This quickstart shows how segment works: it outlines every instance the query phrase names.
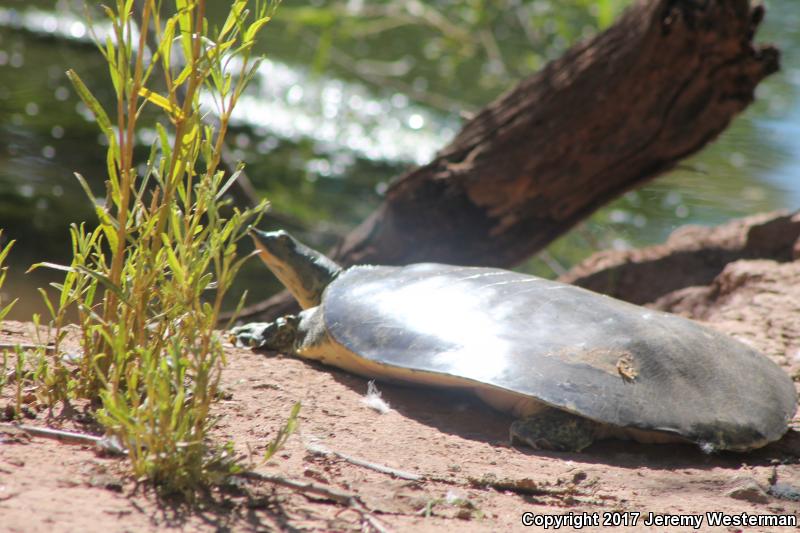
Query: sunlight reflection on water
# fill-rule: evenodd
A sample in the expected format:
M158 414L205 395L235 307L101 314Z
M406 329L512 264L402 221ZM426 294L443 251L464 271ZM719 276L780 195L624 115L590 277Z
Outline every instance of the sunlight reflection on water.
M431 159L437 149L453 137L458 127L458 122L411 103L402 95L386 99L377 99L362 85L311 75L307 69L266 59L260 65L255 81L240 100L233 116L234 123L268 131L286 139L294 140L309 138L317 142L321 151L331 153L345 149L370 159L421 164ZM88 43L92 42L92 32L101 42L112 34L107 23L95 22L90 33L80 18L68 12L55 13L33 8L22 11L0 7L0 25L39 34L52 35ZM214 109L209 97L203 103Z
M230 140L236 157L247 161L248 167L261 181L255 184L278 208L316 227L330 222L344 228L363 217L378 203L390 179L410 163L425 163L459 131L460 117L414 103L403 93L377 90L365 84L313 73L308 67L291 64L292 56L281 56L287 61L264 60L254 82L242 99L233 118L238 130ZM0 74L0 109L5 115L0 131L0 200L4 200L0 225L11 229L10 220L26 231L11 257L22 262L11 271L22 272L32 262L51 258L46 255L64 244L67 223L80 219L79 210L85 201L71 171L83 171L102 195L103 166L88 161L100 153L90 111L77 101L62 72L70 65L85 73L93 88L107 84L104 65L95 64L90 36L79 10L54 12L30 7L31 2L0 2L0 16L0 27L22 30L0 34ZM760 84L755 101L716 142L672 172L629 193L595 215L567 237L568 244L551 246L547 273L530 263L523 268L545 276L571 265L596 249L639 246L660 241L672 230L685 223L714 224L736 216L780 208L800 208L800 10L795 9L795 0L771 0L758 40L776 42L782 50L782 71ZM143 129L139 138L145 145L155 138L155 131ZM109 29L98 23L93 30L101 39ZM25 285L27 277L12 273L13 284ZM62 52L65 43L77 44L68 56ZM260 270L253 283L265 284Z

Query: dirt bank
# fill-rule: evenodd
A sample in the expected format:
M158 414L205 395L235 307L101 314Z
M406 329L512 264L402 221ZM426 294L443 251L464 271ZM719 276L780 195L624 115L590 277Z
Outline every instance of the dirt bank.
M119 459L99 456L91 447L62 443L13 431L0 431L0 531L289 530L443 530L494 531L521 528L522 513L560 514L629 522L640 512L636 527L619 527L620 531L686 531L692 526L645 526L648 513L702 514L703 530L738 531L741 527L708 528L707 513L798 516L800 505L800 439L796 434L758 453L707 455L689 445L645 445L615 441L598 442L582 454L550 453L511 448L506 443L510 419L463 395L378 384L392 410L382 415L363 403L367 381L329 368L289 358L267 356L231 347L224 382L226 398L217 405L217 439L233 441L240 451L259 455L298 399L302 402L301 427L278 457L258 471L327 490L327 496L255 480L218 492L193 511L161 502L125 476ZM683 228L662 245L642 250L598 254L568 275L571 282L690 317L759 348L798 380L800 376L800 215L762 215L716 228ZM83 432L92 430L75 418L48 417L45 410L24 423ZM0 326L0 342L30 342L31 325L11 322ZM369 468L359 461L401 470L401 477ZM0 410L12 400L8 388L0 399ZM780 527L744 527L748 531L780 531Z

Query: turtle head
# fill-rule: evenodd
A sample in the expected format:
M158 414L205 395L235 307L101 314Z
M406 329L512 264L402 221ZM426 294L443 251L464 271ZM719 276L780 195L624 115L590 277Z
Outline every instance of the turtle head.
M288 233L282 230L266 232L251 228L249 232L255 243L260 258L282 283L292 294L304 310L319 305L323 292L327 286L338 274L341 270L340 266L324 255L302 244Z

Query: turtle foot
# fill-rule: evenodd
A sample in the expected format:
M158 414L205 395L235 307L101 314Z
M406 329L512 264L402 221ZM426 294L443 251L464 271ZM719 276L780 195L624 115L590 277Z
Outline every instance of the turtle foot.
M233 328L230 332L234 345L241 347L260 348L285 352L289 352L293 349L297 331L298 318L293 315L278 318L273 322L254 322Z
M556 409L549 409L532 416L514 421L510 428L510 441L512 445L519 444L526 445L534 449L543 450L566 451L578 452L589 446L595 439L598 433L598 424L586 418Z
M263 322L254 322L232 328L229 332L231 342L239 347L259 348L263 343L263 330L271 323Z

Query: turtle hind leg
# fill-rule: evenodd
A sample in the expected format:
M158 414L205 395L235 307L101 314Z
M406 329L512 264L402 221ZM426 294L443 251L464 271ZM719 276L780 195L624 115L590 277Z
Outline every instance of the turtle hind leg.
M553 408L548 408L534 415L516 420L510 426L510 441L512 445L519 444L527 445L534 449L578 452L589 446L599 434L599 424L586 418Z

